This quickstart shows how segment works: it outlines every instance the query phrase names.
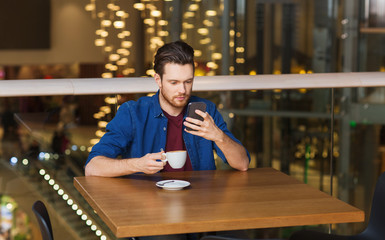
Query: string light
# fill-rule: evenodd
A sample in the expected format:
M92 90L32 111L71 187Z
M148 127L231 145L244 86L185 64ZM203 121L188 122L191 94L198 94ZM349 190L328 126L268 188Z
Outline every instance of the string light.
M163 14L160 13L162 12L158 10L154 10L152 11L151 12L151 16L155 17L159 17Z
M145 10L145 5L142 3L135 3L133 6L134 8L141 11Z
M203 35L208 35L209 33L209 32L208 28L200 28L196 31L200 34Z
M197 4L191 4L188 9L191 11L195 11L199 10L199 5Z
M125 22L123 21L117 20L119 21L114 21L113 25L114 25L115 28L120 29L121 29L125 27Z
M22 162L22 164L26 166L26 164L27 166L29 162L28 159L23 159Z
M217 12L214 10L207 10L206 12L206 16L213 17L217 15Z
M47 181L49 185L53 185L53 188L59 196L62 196L62 198L73 211L84 221L86 226L90 227L91 230L94 231L97 236L101 236L101 239L107 240L107 238L103 233L93 222L79 207L75 202L70 196L70 195L63 190L55 181L56 180L52 179L45 169L43 169L43 168L39 170L39 174ZM5 206L10 209L12 209L13 205L7 206L9 205Z

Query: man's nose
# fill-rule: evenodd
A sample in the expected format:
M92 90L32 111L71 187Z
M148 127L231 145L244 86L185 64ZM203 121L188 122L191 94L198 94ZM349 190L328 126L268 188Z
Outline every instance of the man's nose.
M186 92L186 88L184 84L180 84L179 88L179 92L184 93Z

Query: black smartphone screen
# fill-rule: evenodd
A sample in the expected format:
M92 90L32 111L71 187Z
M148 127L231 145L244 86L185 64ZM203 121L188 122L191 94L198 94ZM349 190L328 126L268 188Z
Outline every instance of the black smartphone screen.
M193 102L188 104L187 113L187 117L189 117L203 121L203 118L194 112L198 109L201 110L202 112L206 112L206 104L203 102ZM185 128L190 131L194 129L192 129L187 127Z

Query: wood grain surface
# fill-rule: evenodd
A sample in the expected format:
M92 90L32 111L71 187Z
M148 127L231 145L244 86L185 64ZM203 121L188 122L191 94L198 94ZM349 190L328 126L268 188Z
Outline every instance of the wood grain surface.
M160 173L152 175L137 174L126 177L118 178L88 177L74 177L74 184L76 188L105 222L117 237L127 237L230 230L279 227L320 224L359 222L364 221L364 212L327 194L305 184L279 171L269 168L257 168L242 172L233 170L199 171L167 173ZM155 186L155 182L168 179L177 179L189 181L191 186L182 190L176 191L165 190Z

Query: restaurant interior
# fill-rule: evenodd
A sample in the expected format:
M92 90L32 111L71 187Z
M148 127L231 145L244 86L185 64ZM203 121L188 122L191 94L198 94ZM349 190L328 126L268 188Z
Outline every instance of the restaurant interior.
M69 0L61 1L39 0L0 1L0 77L0 81L16 80L102 78L108 81L112 78L153 77L152 61L155 51L165 43L180 39L190 44L195 50L196 69L195 76L304 74L364 72L385 72L385 2L381 0L116 0ZM244 145L251 154L250 168L272 167L358 208L365 212L366 222L312 226L325 231L330 227L338 234L357 234L367 226L375 183L379 175L385 171L385 87L345 87L337 88L314 88L228 91L195 91L196 95L209 99L216 104L232 132ZM105 133L105 128L123 102L155 93L131 93L72 95L24 95L20 89L20 96L0 97L0 239L40 239L40 231L31 209L32 204L39 199L47 203L56 239L118 239L73 186L73 177L84 176L84 165L90 150ZM246 232L251 239L286 238L303 226L269 229L250 229ZM230 168L218 159L217 169Z

